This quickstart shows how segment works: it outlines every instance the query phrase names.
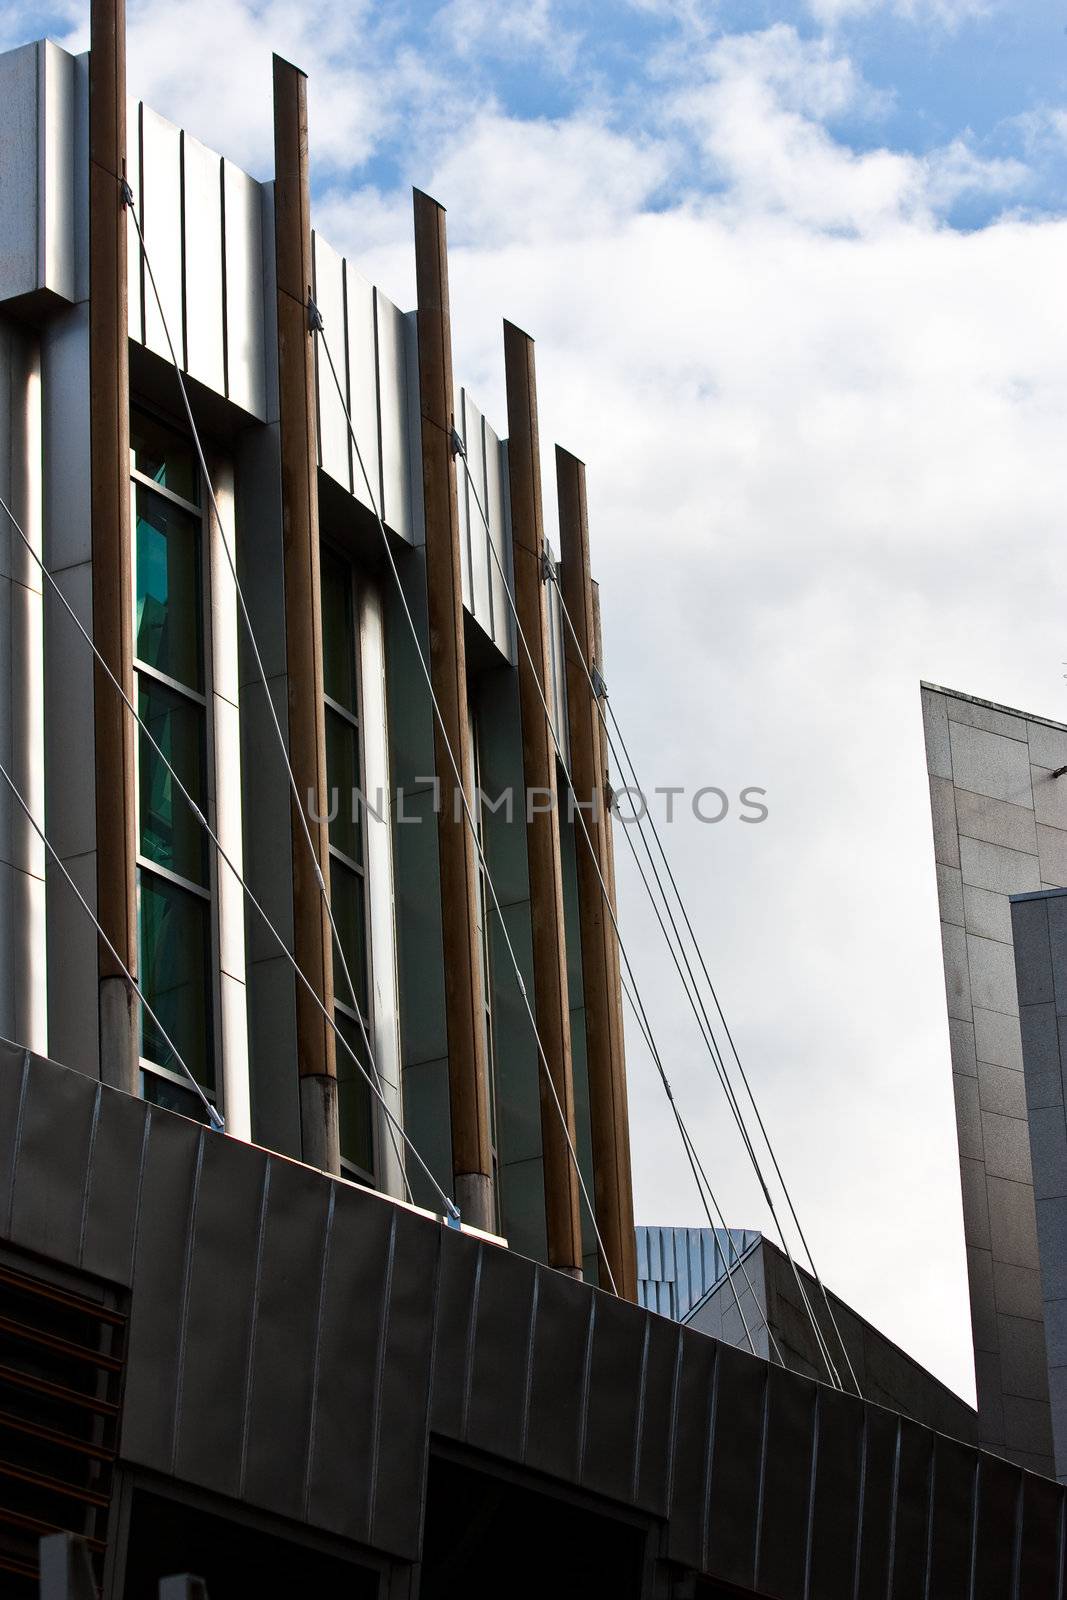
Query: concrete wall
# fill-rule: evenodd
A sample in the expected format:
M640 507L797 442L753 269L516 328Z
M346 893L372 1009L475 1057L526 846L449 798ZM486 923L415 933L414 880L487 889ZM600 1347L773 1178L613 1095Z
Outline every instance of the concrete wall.
M1041 1471L1052 1471L1052 1445L1034 1196L1009 896L1047 886L1067 886L1067 789L1050 774L1067 760L1067 728L926 684L922 691L960 1158L981 1443Z
M1067 1119L1067 891L1050 890L1012 900L1012 916L1041 1273L1041 1283L1056 1476L1067 1482Z

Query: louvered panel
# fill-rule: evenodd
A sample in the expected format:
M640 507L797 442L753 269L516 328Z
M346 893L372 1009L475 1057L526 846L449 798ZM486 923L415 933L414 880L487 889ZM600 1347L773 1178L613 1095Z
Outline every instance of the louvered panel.
M0 1567L2 1592L13 1597L36 1595L39 1539L45 1534L67 1530L86 1540L99 1576L105 1550L119 1414L119 1396L125 1345L125 1317L106 1304L55 1286L9 1267L0 1266Z

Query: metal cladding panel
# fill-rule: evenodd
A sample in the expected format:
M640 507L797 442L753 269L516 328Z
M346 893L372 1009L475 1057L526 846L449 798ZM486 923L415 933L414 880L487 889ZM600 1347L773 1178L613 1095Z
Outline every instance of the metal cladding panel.
M549 698L556 741L569 767L570 761L569 730L566 695L565 626L558 585L551 581L548 585L547 602L551 687ZM647 1229L650 1245L650 1266L659 1258L661 1280L673 1281L673 1262L670 1279L666 1279L666 1238L673 1230ZM549 558L558 569L558 559L552 547L547 545Z
M172 1470L178 1477L236 1497L240 1491L244 1396L243 1376L248 1368L255 1302L256 1249L267 1164L265 1153L237 1141L208 1136L204 1140L181 1314L180 1350L181 1354Z
M167 361L171 360L163 319L165 318L179 363L185 364L183 326L181 191L181 137L179 129L142 104L140 110L141 167L140 218L147 253L162 306L162 316L149 280L146 261L144 279L144 344ZM140 252L129 260L131 275Z
M524 1460L528 1414L528 1384L539 1273L531 1271L531 1263L495 1247L483 1246L478 1298L472 1335L470 1397L465 1441L517 1463Z
M227 397L249 414L264 420L266 415L264 323L263 196L261 186L229 161L222 161L223 207L225 226L226 359Z
M476 519L477 513L470 504L469 483L461 461L456 458L456 477L462 597L464 609L473 615L473 586L471 556L472 511ZM465 440L467 431L466 413L467 399L465 391L461 389L455 409L457 429Z
M1062 1491L1049 1481L1028 1473L1023 1479L1021 1541L1019 1554L1018 1593L1028 1600L1059 1600L1064 1578L1064 1540L1066 1532ZM974 1462L970 1463L973 1477Z
M669 1504L671 1460L673 1444L677 1387L680 1370L682 1340L677 1326L661 1316L651 1316L647 1324L648 1351L645 1369L643 1418L640 1436L635 1499L639 1505L658 1516L666 1516Z
M379 1291L386 1302L383 1314L383 1366L379 1392L378 1421L373 1484L372 1544L402 1556L417 1550L421 1533L421 1495L411 1489L420 1486L427 1455L433 1351L433 1313L443 1229L402 1209L394 1212L395 1255L389 1280ZM394 1492L402 1484L407 1492Z
M972 1451L952 1440L938 1436L935 1442L931 1504L929 1593L933 1596L966 1595L969 1590L972 1558L972 1525L975 1482L975 1459Z
M372 1519L372 1474L338 1474L337 1463L347 1459L374 1464L380 1436L381 1388L386 1327L385 1298L396 1258L395 1212L372 1204L353 1190L337 1186L323 1285L319 1334L314 1360L314 1421L309 1461L308 1500L328 1526L351 1538L369 1543Z
M373 512L380 512L382 499L379 442L378 388L374 292L372 285L346 262L345 267L347 310L347 340L351 415L355 440L352 453L352 492L357 501ZM333 338L330 347L338 363L338 342Z
M138 1209L131 1201L131 1174L140 1174L147 1152L150 1123L148 1106L142 1101L101 1089L92 1141L87 1189L84 1204L80 1264L86 1271L126 1287L132 1282Z
M635 1315L633 1306L603 1293L596 1297L596 1317L593 1325L581 1480L584 1487L624 1503L633 1500L639 1456L639 1442L644 1412L644 1380L647 1357L648 1313Z
M900 1423L893 1546L893 1594L897 1600L908 1600L912 1594L925 1592L930 1538L930 1481L933 1453L933 1433L909 1419L901 1417Z
M306 1513L305 1472L309 1449L314 1370L310 1355L315 1350L325 1257L328 1250L326 1223L332 1189L317 1172L276 1158L272 1161L260 1245L256 1319L249 1370L242 1493L259 1506L299 1520Z
M811 1474L814 1461L816 1416L819 1388L813 1381L801 1380L777 1365L767 1366L767 1414L761 1499L757 1522L758 1531L757 1586L769 1594L803 1594L806 1586L812 1505ZM799 1462L808 1464L808 1472L797 1471Z
M316 380L318 399L318 449L320 467L347 491L352 492L352 472L350 438L345 410L349 403L349 385L347 351L345 297L345 265L341 257L317 235L313 233L314 296L325 325L326 335L343 396L339 397L321 337L314 340Z
M470 1393L471 1332L480 1297L483 1251L481 1245L450 1229L442 1237L438 1287L431 1425L434 1431L449 1439L460 1442L465 1437Z
M489 637L493 639L493 622L490 578L492 563L490 543L495 522L497 543L500 537L500 506L490 501L486 476L486 422L479 409L464 390L464 439L467 456L466 467L457 462L468 500L468 523L470 534L471 606L472 614Z
M196 1122L151 1110L147 1142L140 1182L139 1211L133 1273L121 1454L131 1462L165 1473L171 1472L180 1357L180 1320L177 1312L182 1300L202 1141L209 1136Z
M41 1253L69 1263L77 1263L81 1252L83 1206L97 1097L98 1084L87 1076L72 1071L57 1082L32 1068L26 1074L17 1113L19 1140L17 1160L36 1174L35 1183L14 1184L11 1225L13 1235L32 1238Z
M411 477L412 452L409 446L409 409L407 331L403 314L379 289L374 294L381 463L382 518L391 529L410 544L414 540Z
M137 226L142 220L143 196L141 178L141 107L139 102L127 99L127 151L126 162L127 180L134 197L136 212L136 223L133 209L127 209L127 231L128 333L130 338L139 343L144 343L144 294L146 286L146 277Z
M584 1393L592 1329L591 1320L595 1302L577 1281L557 1272L545 1272L540 1283L531 1368L526 1460L529 1467L566 1480L579 1481L583 1423L581 1407L574 1401Z
M38 276L40 284L73 303L77 297L77 273L75 175L75 148L77 112L77 66L75 58L47 39L38 45L39 59L40 127L39 176L42 192L39 198Z
M977 1487L978 1503L972 1600L999 1600L1019 1592L1014 1586L1017 1551L1015 1535L1017 1514L1020 1505L1024 1474L1021 1469L1002 1459L984 1454L980 1461Z
M483 432L486 485L486 503L491 508L489 513L492 533L492 548L489 553L489 580L493 639L504 658L514 666L518 662L515 620L509 596L513 589L510 506L506 447L486 421ZM566 755L567 746L564 741L562 747Z
M809 1553L810 1593L822 1600L854 1600L864 1425L864 1407L850 1397L820 1385L817 1391L817 1447L811 1535Z
M0 235L0 301L30 293L39 287L37 249L39 190L38 143L38 45L31 44L0 55L0 190L4 197L3 229Z
M766 1459L769 1369L766 1363L731 1346L722 1346L718 1353L705 1565L723 1579L751 1588L754 1584L761 1500Z
M224 256L221 169L221 158L187 133L181 133L182 155L184 280L186 331L186 368L190 374L218 394L226 393L226 366L224 342Z
M709 1498L709 1472L717 1388L718 1362L724 1347L705 1337L690 1334L682 1337L675 1397L668 1552L672 1560L699 1571L704 1569Z
M891 1413L869 1406L866 1410L861 1485L862 1496L858 1564L855 1594L857 1600L886 1600L892 1550L892 1509L895 1497L898 1444L898 1418Z

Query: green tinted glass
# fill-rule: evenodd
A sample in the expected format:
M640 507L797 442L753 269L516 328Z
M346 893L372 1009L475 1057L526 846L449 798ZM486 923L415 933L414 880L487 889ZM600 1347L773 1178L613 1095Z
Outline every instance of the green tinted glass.
M323 648L324 684L326 695L355 715L357 711L356 647L351 570L348 565L324 546L320 555L320 572Z
M345 718L327 706L325 720L328 787L330 791L329 810L336 810L329 823L329 843L362 865L362 807L360 799L359 738L357 729Z
M136 470L196 505L200 504L200 476L193 446L190 440L145 413L133 410L130 419L131 460Z
M338 1040L337 1052L338 1103L340 1152L343 1159L371 1176L374 1172L373 1119L373 1105L371 1092L367 1082L342 1044ZM339 1033L366 1068L367 1054L358 1022L339 1011L335 1014Z
M138 658L179 682L197 690L203 689L203 638L200 563L200 527L197 519L147 489L137 488L136 569L136 651Z
M139 732L140 851L148 859L206 887L208 882L207 837L144 731ZM140 720L201 810L204 806L204 708L142 673L138 678L138 700Z
M336 856L331 856L330 865L331 904L340 942L355 990L357 1006L363 1015L367 1015L367 988L364 889L362 877L339 861ZM335 991L339 999L350 1005L351 998L341 965L335 961Z
M210 1046L211 1009L209 967L209 902L143 869L138 875L140 961L142 991L191 1072L206 1089L214 1086L213 1053ZM142 1007L142 1053L145 1059L177 1071L181 1070L159 1029Z

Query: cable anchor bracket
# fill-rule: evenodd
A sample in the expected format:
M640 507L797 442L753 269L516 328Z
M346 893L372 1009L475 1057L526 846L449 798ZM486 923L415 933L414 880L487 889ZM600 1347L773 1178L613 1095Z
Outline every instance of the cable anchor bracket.
M595 663L593 662L590 673L593 690L597 700L608 700L608 687L604 677Z
M308 326L311 333L325 334L325 325L323 317L313 298L309 294L307 303L308 309Z
M121 197L124 208L131 209L135 209L135 198L133 190L127 179L123 177L120 182L121 186Z
M557 564L553 559L547 545L542 545L540 561L540 572L542 583L554 583L557 579Z

